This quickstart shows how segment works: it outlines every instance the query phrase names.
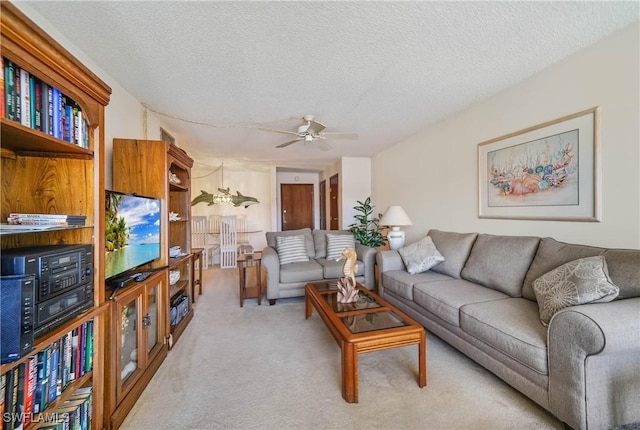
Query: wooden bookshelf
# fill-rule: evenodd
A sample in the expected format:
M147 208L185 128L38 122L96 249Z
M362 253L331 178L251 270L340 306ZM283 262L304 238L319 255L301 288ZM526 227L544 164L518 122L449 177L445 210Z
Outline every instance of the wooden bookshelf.
M93 307L34 340L34 348L27 356L1 366L0 371L3 375L24 364L31 357L62 338L71 330L93 319L93 369L69 383L64 390L42 413L52 413L81 386L92 386L92 428L102 428L104 423L103 405L104 377L104 346L108 317L104 286L104 140L104 108L109 103L111 88L9 2L3 0L0 4L0 32L3 58L76 102L85 120L88 139L87 148L63 140L35 127L24 125L6 117L0 118L1 158L0 221L5 222L11 212L86 215L86 225L78 228L61 228L39 231L3 231L0 237L1 250L61 244L90 244L93 248L92 261ZM26 429L36 429L39 424L33 422Z

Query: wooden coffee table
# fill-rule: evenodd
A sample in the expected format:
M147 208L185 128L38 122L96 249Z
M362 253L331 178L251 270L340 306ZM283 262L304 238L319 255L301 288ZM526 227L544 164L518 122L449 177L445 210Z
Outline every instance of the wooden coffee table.
M345 304L337 302L337 281L323 281L310 283L305 286L305 316L307 320L312 314L312 304L341 348L342 378L342 396L348 403L358 403L358 354L416 344L418 345L418 387L426 387L426 335L423 327L373 292L358 284L360 298L356 303Z

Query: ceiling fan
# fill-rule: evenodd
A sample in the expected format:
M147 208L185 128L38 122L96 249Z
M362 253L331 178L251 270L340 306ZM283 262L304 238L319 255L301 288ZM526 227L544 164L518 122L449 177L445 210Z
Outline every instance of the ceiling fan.
M294 135L298 136L294 139L277 145L276 148L283 148L299 141L303 141L307 143L311 143L320 149L325 150L330 150L331 146L323 141L328 138L339 139L357 139L358 137L357 133L329 132L323 132L326 126L315 120L313 115L305 115L302 119L307 123L299 126L297 132L295 131L280 130L267 128L258 128L261 130Z

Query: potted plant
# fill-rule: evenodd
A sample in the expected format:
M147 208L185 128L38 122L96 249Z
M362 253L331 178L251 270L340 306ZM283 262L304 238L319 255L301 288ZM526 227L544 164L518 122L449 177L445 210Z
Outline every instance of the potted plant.
M354 209L359 213L353 216L358 222L354 223L349 226L349 230L353 233L357 241L363 245L375 248L385 244L385 238L382 233L379 224L380 213L377 218L373 216L373 205L371 205L371 197L367 197L365 201L357 201L358 205L354 206Z

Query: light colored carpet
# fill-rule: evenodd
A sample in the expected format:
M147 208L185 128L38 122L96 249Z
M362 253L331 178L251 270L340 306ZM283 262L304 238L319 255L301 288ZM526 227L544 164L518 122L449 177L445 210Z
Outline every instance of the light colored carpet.
M316 312L308 321L304 317L304 300L300 298L281 300L274 306L258 306L255 299L246 300L243 308L239 308L237 270L211 268L205 271L204 293L197 300L194 319L151 381L122 425L122 429L412 429L562 429L561 423L534 403L433 335L427 332L427 386L421 389L417 386L417 346L412 346L359 355L359 404L348 404L341 397L340 366L340 349Z

